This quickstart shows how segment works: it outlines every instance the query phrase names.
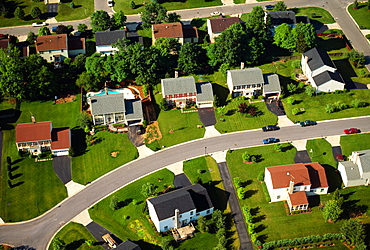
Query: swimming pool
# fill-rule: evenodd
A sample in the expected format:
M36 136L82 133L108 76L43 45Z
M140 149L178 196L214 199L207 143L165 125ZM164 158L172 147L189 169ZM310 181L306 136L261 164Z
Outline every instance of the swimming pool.
M126 88L120 88L118 89L108 89L108 95L117 94L123 93L124 95L124 99L135 99L135 97L130 89ZM106 93L104 89L99 90L101 91L95 92L88 92L86 95L86 97L89 97L102 95L106 95Z

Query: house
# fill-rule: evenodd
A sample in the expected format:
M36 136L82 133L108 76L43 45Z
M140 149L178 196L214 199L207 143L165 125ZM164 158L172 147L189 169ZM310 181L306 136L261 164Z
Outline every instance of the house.
M68 37L67 34L56 34L58 35L38 36L35 42L36 47L36 51L42 57L49 62L60 63L66 58L80 54L86 54L85 38Z
M215 38L221 34L224 30L228 28L232 25L236 23L241 23L243 22L240 18L236 17L228 17L220 16L216 18L207 19L207 25L208 33L211 43L213 43L215 42Z
M213 92L211 83L207 82L199 83L195 83L194 77L190 76L188 77L173 78L165 79L161 79L162 97L166 100L168 105L180 107L184 107L188 104L196 104L198 108L213 107Z
M227 83L229 90L232 94L233 97L242 96L246 96L263 95L267 97L279 98L281 91L280 83L278 75L274 74L262 74L262 70L258 68L246 68L248 69L227 70Z
M0 34L0 49L8 49L9 45L15 45L16 43L17 38L15 36L9 35Z
M268 192L272 202L281 201L286 200L291 211L296 210L304 210L308 208L308 203L306 195L309 196L316 195L327 194L328 190L328 183L326 177L325 169L318 163L304 163L296 164L279 166L269 167L265 168L265 181Z
M178 39L179 44L183 44L187 42L197 43L199 38L198 31L199 30L195 27L189 26L188 25L184 26L181 22L175 22L177 23L172 23L156 24L152 25L152 43L155 44L156 39L161 38L173 38Z
M46 122L38 122L22 124L18 124L16 128L16 143L18 151L25 152L29 152L35 155L39 154L45 151L51 150L52 154L56 156L68 155L71 142L71 134L69 128L52 128L52 124L51 120Z
M316 48L314 48L302 54L301 63L303 73L308 79L311 85L316 88L316 93L323 92L330 92L338 90L344 90L345 84L341 76L337 71L336 67L326 51Z
M273 11L269 12L265 12L265 24L269 18L269 20L271 25L271 30L274 34L274 30L280 25L284 23L288 24L291 28L294 28L295 27L297 22L295 14L295 12L291 11Z
M96 51L97 53L106 54L114 54L117 50L118 52L118 48L113 48L112 45L118 41L120 39L126 39L126 31L124 30L116 30L112 31L110 30L106 30L108 31L97 32L95 33L96 43Z
M90 111L92 115L92 118L94 125L103 125L118 123L124 123L129 126L138 125L142 125L144 119L141 99L138 99L133 97L127 98L127 94L120 92L106 91L99 94L88 97L87 101L90 106ZM131 90L125 89L129 91Z
M188 225L190 222L195 221L200 217L209 215L213 213L214 208L206 189L199 184L189 186L166 193L156 197L147 199L147 203L149 210L149 214L158 232L164 232L175 227L175 229Z
M352 156L349 156L349 161L339 162L338 167L343 182L345 187L349 187L363 185L368 185L370 178L370 150L364 150L362 151L358 151L352 152Z

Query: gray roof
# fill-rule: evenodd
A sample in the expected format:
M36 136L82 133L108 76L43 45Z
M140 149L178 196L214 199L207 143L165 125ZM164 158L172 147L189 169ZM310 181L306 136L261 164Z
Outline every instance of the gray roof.
M292 11L275 11L271 12L266 12L271 18L271 24L274 25L279 25L283 23L292 24L296 24L296 20L295 13Z
M140 99L136 99L132 100L125 100L125 104L126 112L125 114L128 121L130 120L134 120L143 119L143 114L142 103Z
M126 240L115 248L117 250L141 250L141 248L136 244L128 240Z
M191 76L187 77L175 78L165 79L161 79L162 89L162 95L172 95L177 94L192 93L196 93L195 79Z
M334 80L338 82L340 82L344 84L343 80L341 76L338 72L333 73L329 71L325 71L313 77L314 80L316 85L319 86L324 84L330 81L330 80Z
M358 151L359 155L359 157L361 164L363 172L370 172L370 150L364 150L362 151Z
M304 57L308 56L308 65L311 70L312 71L313 71L326 65L335 69L337 69L336 68L333 62L326 51L316 48L314 48L308 51L303 54Z
M346 162L341 162L338 164L342 164L344 167L348 180L359 180L361 178L358 165L355 164L351 161L344 161Z
M175 216L175 209L179 209L180 214L196 209L197 213L214 207L205 188L198 184L189 186L152 198L147 200L153 205L159 219L159 220L163 220Z
M274 93L279 93L281 92L281 88L280 84L279 77L277 74L265 74L264 76L265 82L263 86L263 91L265 94Z
M113 113L125 112L124 96L121 92L120 94L103 95L99 95L91 97L91 107L92 115L110 114Z
M113 31L107 30L109 31L96 32L95 34L96 42L96 46L111 45L117 42L119 40L117 39L126 38L126 34L125 30L117 30Z
M246 69L230 70L228 71L231 76L233 86L236 86L250 84L254 84L258 83L263 84L264 82L262 71L260 68L248 68Z
M138 26L140 23L141 22L126 22L125 25L128 31L130 32L132 31L136 31Z
M213 93L212 84L208 82L204 82L202 83L196 83L197 95L197 101L203 102L206 101L212 101L214 100Z

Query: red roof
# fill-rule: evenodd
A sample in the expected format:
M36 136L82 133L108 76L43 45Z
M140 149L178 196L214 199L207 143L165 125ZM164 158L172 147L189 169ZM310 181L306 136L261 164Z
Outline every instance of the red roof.
M226 29L232 25L236 23L240 23L241 21L241 19L237 17L228 17L220 16L216 18L207 19L209 20L212 32L213 33L217 33L222 32Z
M67 34L58 34L58 35L38 36L36 42L36 49L38 52L41 51L56 50L67 49Z
M307 205L309 204L307 199L306 192L302 191L300 191L289 195L290 202L292 206L303 205Z
M152 25L152 28L154 36L155 39L163 37L172 38L183 37L183 31L182 24L179 22L175 23L171 23L157 24Z
M63 149L69 148L70 146L70 129L68 128L58 128L52 130L52 141L51 146L52 150Z
M274 189L281 188L289 187L289 182L293 179L295 187L296 186L309 185L311 184L310 179L308 172L308 169L303 165L305 164L295 164L291 165L279 166L272 167L268 167L267 170L271 173L271 177L273 186Z
M50 120L46 122L29 123L23 124L18 124L16 128L16 143L25 142L42 141L47 140L51 140L51 130L52 124Z

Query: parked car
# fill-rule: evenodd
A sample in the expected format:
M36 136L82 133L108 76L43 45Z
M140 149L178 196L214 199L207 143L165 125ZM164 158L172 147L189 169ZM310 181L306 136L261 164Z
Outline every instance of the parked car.
M273 10L274 6L275 5L266 5L265 8L265 10Z
M109 7L113 7L114 3L113 1L109 0L107 0L107 4Z
M358 129L356 128L348 128L350 129L345 129L344 132L346 134L354 134L362 132Z
M276 138L266 138L268 139L264 139L263 142L265 144L275 143L280 142L280 140Z
M40 27L49 25L45 22L35 22L37 23L33 23L32 26L35 27Z
M56 32L56 31L58 27L59 26L54 26L51 28L52 32Z
M269 126L262 127L262 131L264 132L271 131L279 130L280 128L278 126L274 125L267 125Z
M316 125L317 123L317 122L309 120L307 120L303 122L300 122L300 124L302 127Z
M217 11L214 12L213 12L209 15L214 16L218 16L223 15L225 14Z
M110 248L116 248L117 246L116 242L115 241L111 236L110 234L106 234L102 236L103 240L107 243Z
M336 155L336 161L339 162L343 162L344 160L344 156L340 154Z
M142 134L142 130L141 126L137 126L136 134L138 135Z

